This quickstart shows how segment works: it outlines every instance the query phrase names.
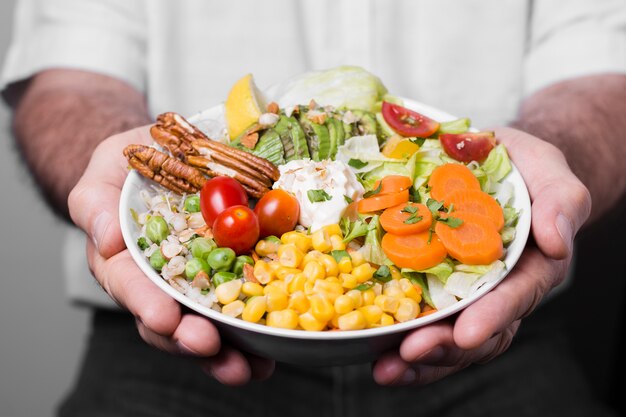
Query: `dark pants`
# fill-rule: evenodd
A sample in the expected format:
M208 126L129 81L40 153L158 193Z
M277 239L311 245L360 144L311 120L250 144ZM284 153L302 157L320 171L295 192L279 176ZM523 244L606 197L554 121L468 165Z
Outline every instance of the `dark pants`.
M568 340L561 331L560 314L554 314L548 304L526 320L509 351L486 365L476 365L434 384L424 387L380 387L372 381L370 364L337 368L306 369L278 364L275 374L268 381L251 383L241 388L224 387L204 374L192 359L171 356L147 346L138 336L132 318L125 314L99 311L94 314L92 334L77 384L60 409L59 416L247 416L405 416L585 416L616 416L594 398L571 354Z

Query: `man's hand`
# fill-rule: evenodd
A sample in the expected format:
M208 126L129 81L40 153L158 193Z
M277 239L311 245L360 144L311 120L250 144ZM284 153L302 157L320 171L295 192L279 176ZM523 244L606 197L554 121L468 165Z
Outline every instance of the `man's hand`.
M591 208L589 192L570 170L564 156L556 147L533 136L510 128L496 129L496 135L507 148L512 159L520 171L528 187L532 203L532 236L535 242L531 240L515 268L497 287L453 318L435 323L412 332L403 341L398 352L391 352L379 359L373 370L375 380L381 385L427 384L456 372L474 363L484 363L503 353L509 346L519 326L521 320L533 311L546 294L563 280L570 262L574 236L589 216Z
M229 347L221 345L218 331L206 318L183 311L178 303L159 289L139 270L124 245L117 213L121 189L128 171L128 164L121 151L129 144L150 144L151 140L146 126L107 138L96 149L83 176L70 194L68 201L71 218L88 236L87 254L90 267L95 277L108 294L119 304L135 316L139 333L146 342L169 353L195 356L201 359L203 369L225 385L240 385L253 379L263 379L270 376L274 366L273 362L252 356L247 356Z

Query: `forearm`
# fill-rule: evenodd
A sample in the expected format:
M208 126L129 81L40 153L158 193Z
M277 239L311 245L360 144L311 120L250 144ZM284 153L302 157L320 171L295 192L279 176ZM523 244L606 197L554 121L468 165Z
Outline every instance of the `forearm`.
M517 120L513 125L553 144L563 152L571 169L588 188L592 198L591 222L597 219L617 204L626 192L626 172L624 167L626 160L626 75L597 75L565 81L542 90L529 97L523 104Z
M68 219L67 197L86 167L94 149L103 140L112 135L149 122L149 116L143 95L125 83L105 76L81 71L63 70L51 70L39 74L32 79L15 110L12 128L20 151L44 197L57 213Z

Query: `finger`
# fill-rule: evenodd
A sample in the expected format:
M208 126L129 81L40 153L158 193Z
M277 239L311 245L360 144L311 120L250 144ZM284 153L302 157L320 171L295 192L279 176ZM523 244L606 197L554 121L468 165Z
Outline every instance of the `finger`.
M519 168L528 188L532 203L532 233L539 247L546 255L554 259L564 259L571 253L574 236L589 216L591 208L590 193L571 171L562 152L549 143L518 130L509 128L495 128L496 134L500 141L505 144L513 160Z
M525 317L533 311L549 290L563 279L568 261L553 261L544 257L537 248L529 247L524 252L515 268L498 286L461 312L454 325L454 338L455 344L464 349L470 349L481 345L494 334L501 332L509 326L512 322Z
M155 285L136 265L127 250L123 251L106 260L99 254L91 241L87 241L87 254L90 267L101 286L115 301L134 315L148 328L157 334L164 336L172 336L181 322L181 309L178 303Z
M118 211L120 192L128 172L128 164L122 153L125 146L132 143L149 143L150 138L148 126L144 126L112 137L102 142L96 149L85 172L68 197L68 203L71 217L74 223L82 229L94 243L101 255L107 258L123 250L125 246L123 241L119 224Z
M252 372L251 377L254 380L262 381L268 379L273 373L275 369L275 361L265 358L250 354L245 354L246 358L250 366Z
M171 336L160 335L152 330L141 321L137 319L137 326L140 334L147 343L161 350L174 354L179 354L198 357L206 357L213 356L219 352L220 346L220 337L215 327L205 318L192 314L184 314L177 328Z
M243 385L250 381L252 374L250 365L242 353L235 350L227 346L223 346L220 352L214 357L204 360L202 366L203 370L210 375L223 384L233 386L238 386Z

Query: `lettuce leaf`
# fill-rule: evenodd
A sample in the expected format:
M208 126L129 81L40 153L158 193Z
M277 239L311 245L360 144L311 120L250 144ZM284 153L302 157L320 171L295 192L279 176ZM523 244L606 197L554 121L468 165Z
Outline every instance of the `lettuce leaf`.
M379 215L374 215L369 222L369 229L365 239L365 243L359 250L363 255L366 261L379 265L391 265L393 264L387 257L383 251L381 246L381 242L383 231L379 221Z
M401 273L402 277L409 279L411 282L420 286L422 290L422 297L425 303L434 308L435 307L431 298L428 286L425 280L425 274L410 269L402 268Z
M380 151L376 135L365 135L361 136L355 136L346 140L344 144L339 147L336 154L335 159L348 164L355 173L361 173L368 172L379 167L386 162L397 163L397 159L385 157ZM361 166L354 166L354 164L350 164L350 160L357 160L366 164Z

